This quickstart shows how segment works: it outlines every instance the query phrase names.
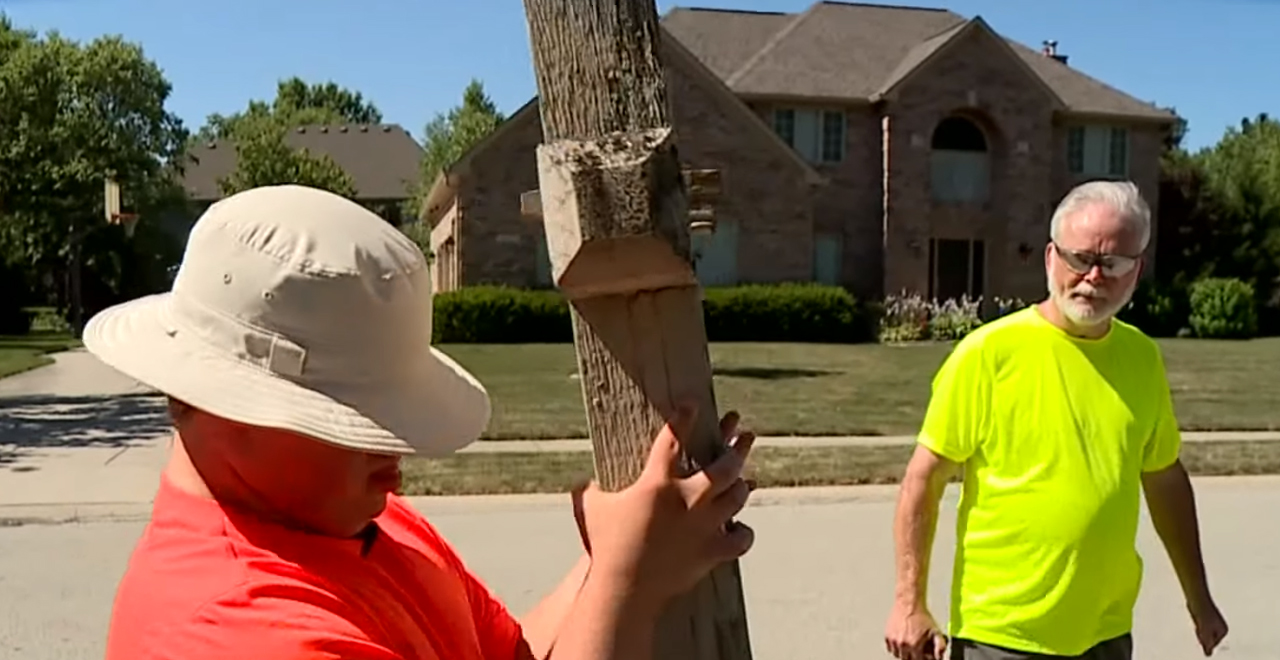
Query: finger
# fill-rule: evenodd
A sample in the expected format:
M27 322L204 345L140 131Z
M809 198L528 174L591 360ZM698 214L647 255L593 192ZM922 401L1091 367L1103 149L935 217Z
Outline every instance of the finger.
M721 438L727 443L736 435L738 426L740 421L740 416L737 411L730 411L721 418L720 427Z
M738 479L725 491L710 501L706 512L718 529L722 528L724 524L730 520L744 508L749 498L751 491L750 485L743 479Z
M754 544L755 534L753 528L741 523L734 523L720 536L714 537L710 542L710 559L719 562L736 559L746 554Z
M704 497L715 498L734 485L739 479L755 440L754 434L750 432L744 432L738 436L728 452L724 454L700 473L693 476L695 487L705 491Z
M947 637L939 632L935 633L933 649L933 660L945 660L945 656L948 644Z
M667 478L677 472L681 454L681 439L689 437L696 421L697 409L697 402L686 402L677 406L674 415L662 428L653 442L644 472Z

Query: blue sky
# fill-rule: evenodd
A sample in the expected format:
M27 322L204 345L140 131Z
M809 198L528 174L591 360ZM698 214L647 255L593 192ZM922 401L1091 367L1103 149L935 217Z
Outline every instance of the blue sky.
M379 106L388 122L397 123L419 136L430 117L456 104L469 78L479 78L503 111L515 110L536 92L521 0L231 0L0 0L0 9L21 26L43 31L55 29L76 40L117 33L139 43L163 68L175 88L169 106L195 130L211 112L236 112L252 98L271 98L277 79L295 74L309 81L331 80L361 92ZM1194 149L1217 141L1226 127L1263 111L1280 116L1280 0L887 0L883 3L944 7L968 17L980 14L1000 33L1036 48L1044 39L1056 39L1073 66L1143 99L1175 107L1191 124L1187 144ZM677 5L797 12L811 4L810 0L658 0L661 13Z

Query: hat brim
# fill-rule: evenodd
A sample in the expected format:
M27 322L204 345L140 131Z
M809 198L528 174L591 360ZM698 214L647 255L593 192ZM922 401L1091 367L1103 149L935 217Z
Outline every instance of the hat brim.
M404 356L417 362L391 380L380 380L376 375L360 374L347 384L337 384L323 392L307 388L256 366L215 351L191 333L172 332L170 292L141 298L103 310L90 320L82 336L85 348L111 367L155 389L211 414L244 424L287 430L347 449L376 453L415 454L432 457L445 456L475 441L487 426L491 412L488 394L477 379L441 351L427 345L417 357Z

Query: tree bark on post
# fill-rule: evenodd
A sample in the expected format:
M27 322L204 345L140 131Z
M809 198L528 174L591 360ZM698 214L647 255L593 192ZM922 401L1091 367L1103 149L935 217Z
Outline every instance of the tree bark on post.
M725 451L719 430L703 314L701 290L690 262L689 201L670 123L664 68L658 56L659 26L654 0L525 0L544 136L537 155L539 178L538 211L543 220L554 280L570 303L578 363L600 487L616 491L637 479L655 434L674 413L676 401L692 398L700 402L698 423L691 437L680 438L687 470L692 471L713 461ZM739 565L730 561L667 609L657 634L655 657L677 660L749 660L751 654Z

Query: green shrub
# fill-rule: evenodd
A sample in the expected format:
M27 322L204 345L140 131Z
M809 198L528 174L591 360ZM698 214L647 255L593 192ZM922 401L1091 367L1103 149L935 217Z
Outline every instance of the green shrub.
M1256 335L1258 324L1256 304L1253 286L1236 278L1218 278L1208 277L1195 281L1190 288L1190 327L1196 336L1204 338L1250 338Z
M572 341L572 329L567 303L558 291L536 291L497 286L478 286L437 294L434 300L433 343L552 343Z
M753 285L705 289L704 317L709 341L755 341L847 343L869 341L874 338L868 314L847 291L839 287L810 284L781 284L777 285ZM436 295L433 343L540 343L569 342L573 340L568 304L557 290L527 290L498 286L476 286Z
M790 284L754 285L705 289L704 312L709 341L813 342L818 343L853 343L871 340L870 324L852 295L841 287L805 283Z

